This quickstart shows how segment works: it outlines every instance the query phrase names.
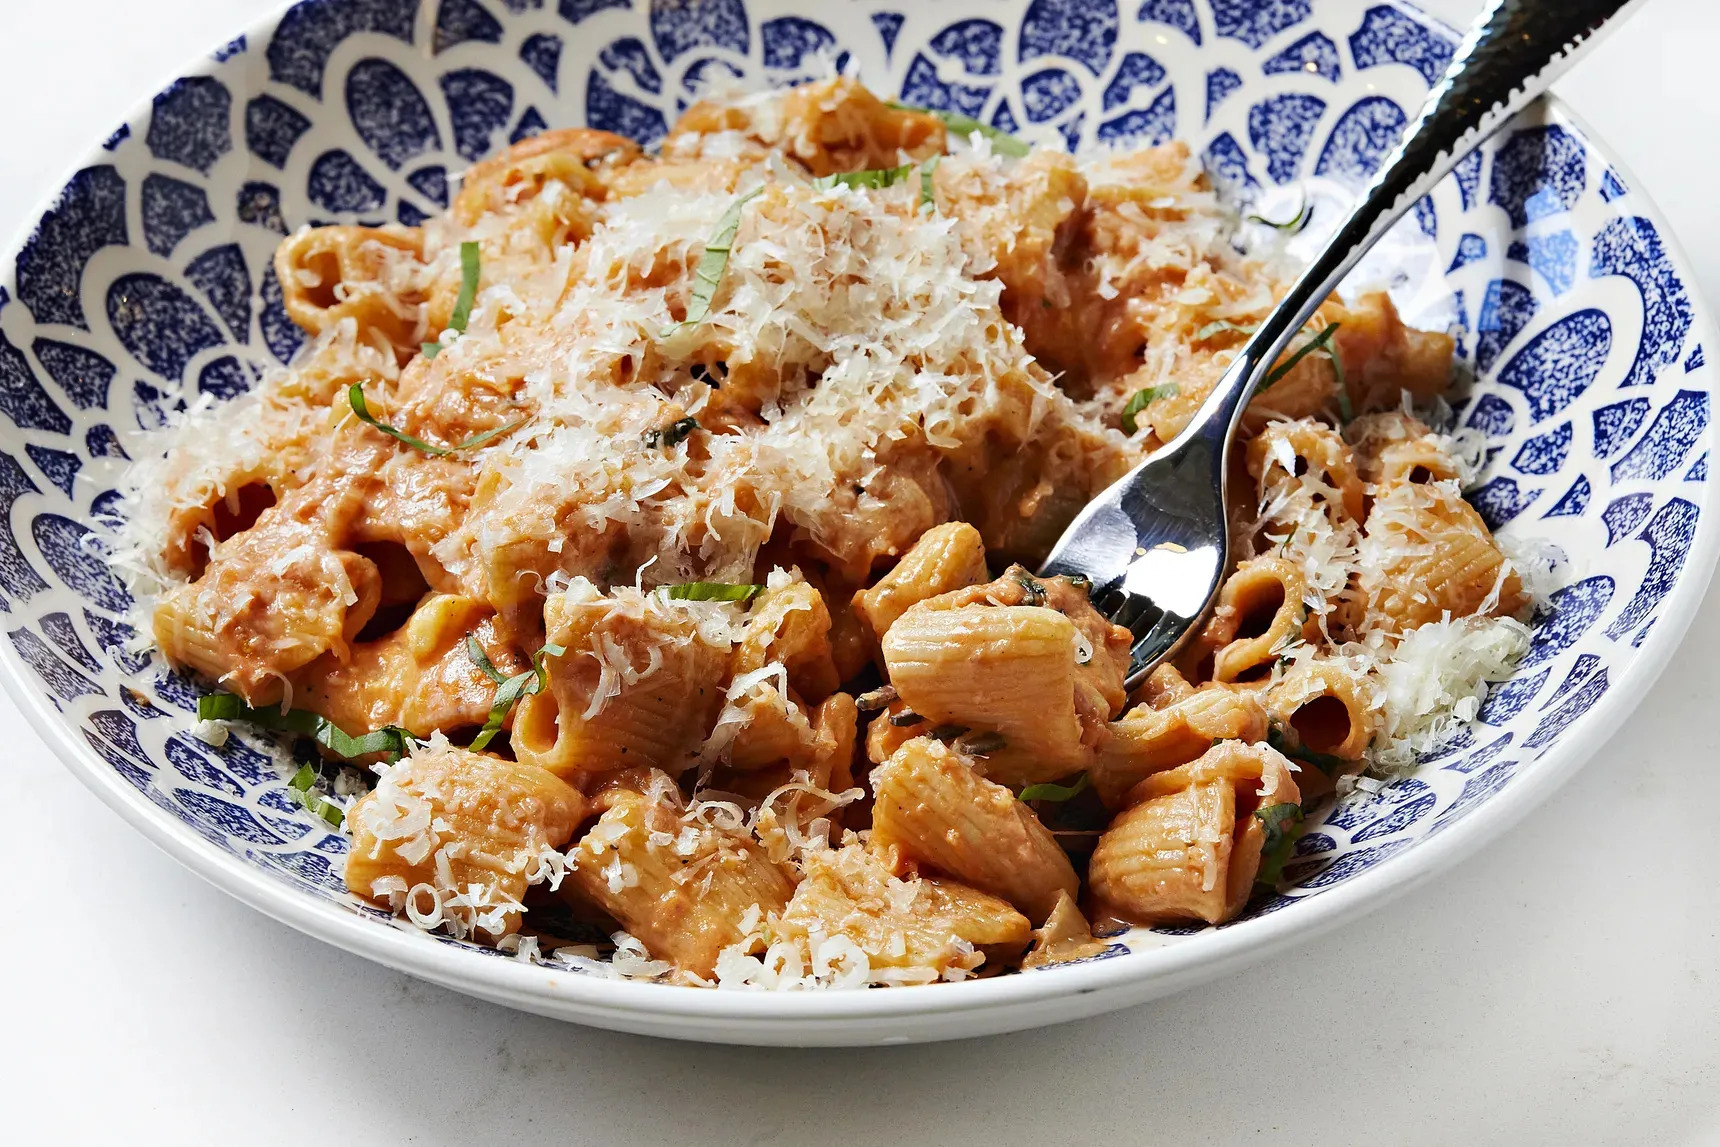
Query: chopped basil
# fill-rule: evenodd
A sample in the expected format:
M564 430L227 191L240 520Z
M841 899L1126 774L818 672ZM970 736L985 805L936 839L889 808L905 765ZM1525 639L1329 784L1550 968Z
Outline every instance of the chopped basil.
M460 246L461 285L449 322L449 328L461 333L466 330L474 303L480 276L480 245L474 241L464 241ZM421 351L428 359L434 359L442 348L439 342L421 343Z
M487 721L468 748L472 751L482 751L502 729L508 715L522 697L538 693L547 687L546 659L551 656L560 656L566 652L564 646L546 643L533 657L532 668L501 681L495 695ZM468 636L468 655L476 643Z
M644 436L645 445L651 449L661 446L672 447L683 441L695 430L700 429L697 419L689 416L677 420L666 427L651 430L646 432Z
M895 727L909 727L923 722L924 718L914 712L906 710L892 715L888 718L890 724Z
M1303 358L1316 351L1327 348L1332 338L1340 327L1341 323L1333 323L1313 336L1285 361L1276 367L1259 387L1257 393L1263 392L1279 381L1298 365Z
M920 187L919 210L923 213L930 214L936 212L934 174L943 156L939 155L931 158L920 168Z
M473 436L466 440L449 447L437 446L406 434L396 428L381 422L370 413L362 391L362 383L354 383L348 388L349 404L355 416L365 423L410 447L433 456L447 456L460 451L476 448L524 424L525 420L516 421Z
M965 139L976 132L990 140L994 151L1004 155L1019 158L1027 156L1031 150L1030 145L1005 131L958 112L907 105L892 101L889 106L899 110L931 115L943 122L949 130Z
M319 816L332 827L338 827L344 822L344 810L338 805L324 797L313 789L317 779L316 770L311 764L302 764L288 783L288 790L293 799L307 810Z
M1123 409L1121 417L1122 428L1126 434L1133 435L1138 431L1137 415L1150 403L1159 399L1174 397L1180 393L1180 387L1174 383L1167 383L1142 389L1133 394Z
M1059 802L1068 801L1087 789L1091 783L1087 773L1083 772L1074 785L1065 786L1047 783L1036 784L1025 787L1017 796L1023 801L1048 801Z
M474 634L468 634L465 640L465 646L468 657L479 669L495 683L500 684L506 682L506 677L492 663Z
M699 601L719 601L748 602L765 588L763 585L713 582L694 582L662 587L662 591L671 599Z
M1254 814L1262 823L1265 832L1256 879L1257 883L1275 889L1282 879L1284 865L1288 860L1299 834L1297 830L1304 820L1303 809L1296 803L1282 803L1256 809Z
M908 164L890 168L873 169L822 176L813 181L814 189L827 190L840 186L856 189L881 189L889 187L908 178L915 171L915 165Z
M1354 413L1347 389L1347 378L1343 363L1339 354L1329 343L1321 349L1332 365L1336 379L1336 398L1342 423L1346 424L1354 419Z
M1347 764L1345 760L1336 756L1321 753L1302 747L1292 745L1276 724L1268 727L1267 741L1270 746L1285 756L1317 767L1328 776L1334 776L1343 771Z
M1217 320L1202 327L1194 336L1196 341L1205 341L1221 333L1236 333L1246 335L1252 335L1258 332L1258 325L1243 325L1225 320Z
M701 323L707 318L728 263L739 228L743 206L762 192L762 187L735 199L719 220L716 231L708 242L695 273L695 281L685 318L663 332L664 338L679 329Z
M460 258L462 278L461 285L450 319L450 328L462 333L466 330L478 287L480 274L480 247L476 241L464 241L460 248Z
M1025 590L1031 605L1042 605L1047 592L1044 584L1032 575L1023 567L1019 565L1012 565L1005 574L1013 580Z
M935 726L929 730L929 736L940 741L947 742L955 740L970 731L970 727L953 723L943 723Z
M276 707L253 709L235 694L215 693L198 698L198 717L202 720L231 720L244 721L262 728L294 733L310 737L335 756L346 760L377 753L397 757L407 751L413 743L412 736L399 726L388 726L355 738L325 718L309 711L297 710L282 711Z
M1333 323L1314 335L1287 360L1272 371L1256 392L1263 392L1284 377L1307 355L1316 352L1322 353L1332 364L1338 380L1337 400L1343 421L1348 423L1354 416L1348 396L1343 364L1330 342L1341 323ZM1259 330L1258 325L1241 325L1224 320L1218 320L1203 326L1194 336L1196 341L1205 341L1219 334L1228 332L1251 336Z
M1289 233L1298 233L1306 227L1311 218L1312 203L1304 192L1303 200L1297 212L1290 220L1283 222L1274 221L1257 214L1251 214L1246 217L1248 221L1258 223L1277 230Z

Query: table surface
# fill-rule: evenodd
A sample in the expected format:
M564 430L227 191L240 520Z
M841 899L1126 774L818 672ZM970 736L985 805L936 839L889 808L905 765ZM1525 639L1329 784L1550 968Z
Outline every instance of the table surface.
M668 1142L1007 1141L1090 1128L1127 1141L1228 1141L1267 1135L1284 1142L1720 1142L1720 858L1710 840L1717 801L1713 647L1720 643L1720 601L1713 595L1659 687L1585 771L1506 838L1377 913L1253 970L1181 996L1091 1021L996 1038L915 1048L832 1051L728 1049L616 1035L502 1010L384 969L294 932L231 900L149 845L72 779L2 697L0 720L14 746L0 774L0 805L14 810L0 842L0 868L29 905L0 936L0 1105L14 1143L134 1142L488 1143L523 1135L563 1143ZM273 0L6 0L0 47L0 232L19 228L87 148L188 61L274 7ZM1710 190L1720 183L1719 5L1710 0L1655 0L1559 86L1670 217L1710 300L1720 299L1720 223ZM1434 0L1426 6L1457 22L1479 9L1479 0Z

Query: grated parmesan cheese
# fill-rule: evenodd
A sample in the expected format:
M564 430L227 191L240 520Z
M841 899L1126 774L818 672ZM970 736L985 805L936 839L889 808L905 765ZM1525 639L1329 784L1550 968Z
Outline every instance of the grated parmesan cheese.
M1528 627L1513 618L1448 617L1444 620L1427 624L1405 634L1390 657L1377 666L1381 703L1381 725L1372 758L1378 766L1395 769L1413 766L1417 757L1449 739L1461 725L1473 719L1486 697L1489 683L1507 678L1530 644Z

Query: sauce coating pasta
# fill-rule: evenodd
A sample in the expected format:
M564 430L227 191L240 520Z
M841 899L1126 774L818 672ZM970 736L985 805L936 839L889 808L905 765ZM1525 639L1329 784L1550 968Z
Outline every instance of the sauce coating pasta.
M319 734L324 753L366 768L371 789L345 809L350 890L429 928L546 959L586 960L591 929L613 936L606 973L722 987L797 988L921 984L1087 957L1103 950L1090 924L1223 923L1282 877L1303 806L1451 728L1456 710L1525 647L1523 577L1460 494L1475 465L1463 443L1418 420L1451 379L1452 339L1407 328L1383 293L1327 302L1251 405L1236 457L1235 565L1211 614L1181 655L1128 694L1128 633L1094 611L1085 585L1030 573L1084 503L1181 430L1283 287L1281 260L1237 250L1234 221L1183 144L1080 157L953 137L938 115L889 105L850 79L690 108L656 155L603 131L548 131L468 170L449 212L418 227L307 227L283 242L274 261L287 312L313 338L292 366L223 408L193 407L164 458L137 468L130 529L148 567L152 632L163 654L232 694L210 712Z

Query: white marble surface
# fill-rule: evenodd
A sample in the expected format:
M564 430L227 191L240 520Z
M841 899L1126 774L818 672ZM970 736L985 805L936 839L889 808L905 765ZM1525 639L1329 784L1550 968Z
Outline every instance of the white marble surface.
M159 853L80 787L0 698L9 749L0 770L0 868L17 901L0 930L0 1140L13 1143L468 1143L532 1139L558 1143L1014 1142L1098 1133L1122 1142L1633 1143L1720 1143L1720 855L1713 826L1720 797L1716 724L1720 599L1716 594L1652 697L1575 781L1500 842L1383 911L1252 972L1168 1001L1080 1024L966 1043L874 1051L765 1051L673 1044L573 1027L503 1010L395 974L301 936L239 905ZM16 231L87 148L187 61L273 7L272 0L0 0L0 231ZM1561 86L1660 204L1698 267L1706 297L1720 299L1720 150L1720 7L1711 0L1656 0ZM1479 0L1432 0L1435 12L1466 20Z

